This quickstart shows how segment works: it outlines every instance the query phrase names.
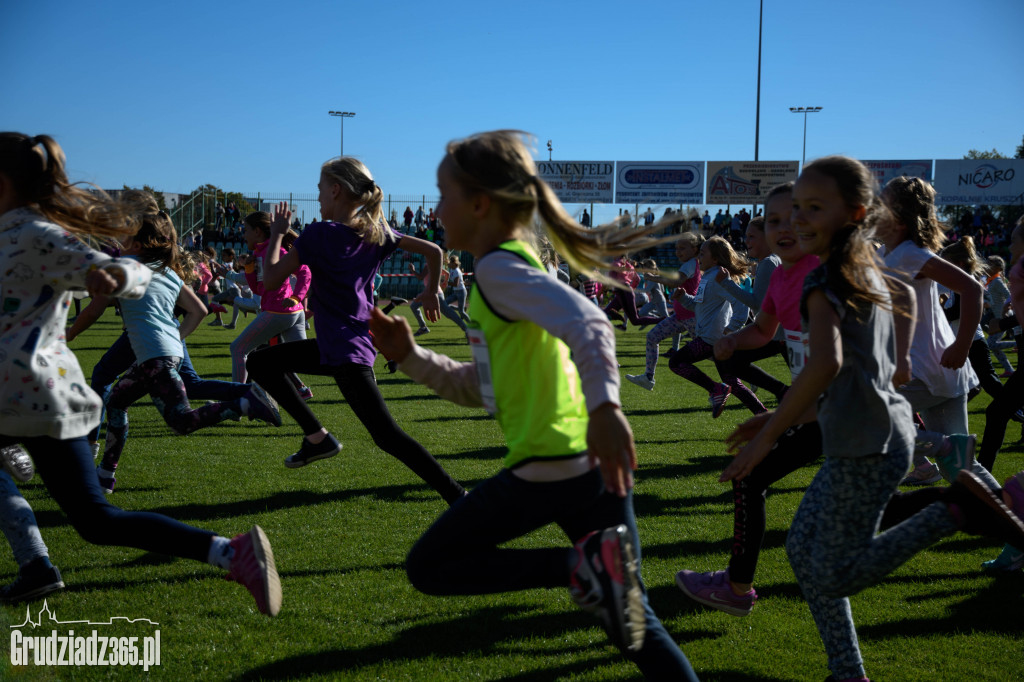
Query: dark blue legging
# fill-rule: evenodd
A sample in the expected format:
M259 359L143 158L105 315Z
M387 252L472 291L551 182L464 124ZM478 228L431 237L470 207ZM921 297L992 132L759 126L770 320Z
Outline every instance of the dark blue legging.
M99 486L92 452L85 437L62 440L45 437L19 438L0 436L0 447L20 442L33 458L35 467L51 496L61 508L74 528L84 540L93 544L132 547L147 551L206 562L213 533L189 526L163 515L154 513L126 511L110 504Z
M621 498L607 492L599 470L595 469L581 476L556 482L528 482L505 470L477 486L442 515L415 544L407 559L407 572L414 587L428 594L443 595L488 594L543 587L568 589L570 573L577 560L577 551L569 544L558 547L527 549L507 548L500 545L552 523L558 524L572 544L590 532L622 524L627 526L639 562L640 548L631 496ZM624 655L636 664L649 680L697 680L686 657L664 627L648 603L644 589L646 632L642 648L637 652L623 651Z

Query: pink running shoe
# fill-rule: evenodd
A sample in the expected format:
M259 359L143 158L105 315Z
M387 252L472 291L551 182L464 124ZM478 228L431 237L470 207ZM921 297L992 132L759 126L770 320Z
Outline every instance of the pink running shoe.
M235 536L229 543L234 550L234 555L231 561L231 567L225 578L243 584L254 597L260 612L272 617L279 613L282 601L282 590L270 543L262 529L257 524L248 533Z
M626 525L619 526L589 533L575 545L579 560L570 577L570 594L579 607L600 617L608 633L616 644L632 651L639 651L643 645L646 626L642 591L640 587L638 565Z
M756 593L753 589L745 595L736 595L731 587L727 570L703 573L686 570L679 571L676 575L677 586L690 598L709 607L737 616L745 616L750 614L757 599Z
M717 385L709 394L709 401L712 411L712 417L716 419L721 415L725 408L726 402L731 394L731 388L726 384L722 383Z

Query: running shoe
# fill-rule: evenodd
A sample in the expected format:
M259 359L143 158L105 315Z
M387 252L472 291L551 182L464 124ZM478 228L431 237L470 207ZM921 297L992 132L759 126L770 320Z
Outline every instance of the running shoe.
M1015 547L1024 547L1024 524L1002 501L999 494L991 489L976 475L969 471L960 471L953 483L944 493L943 498L958 521L961 530L969 534L993 537Z
M21 483L28 482L34 475L34 467L32 459L24 449L18 444L14 444L0 449L0 464L5 471L14 479Z
M223 322L220 320L215 319L211 322L206 326L217 327L224 326Z
M259 420L270 424L276 427L280 427L282 422L277 404L258 384L252 383L244 397L247 399L249 406L247 414L250 420Z
M938 467L928 461L926 464L916 467L901 481L900 485L909 486L916 486L932 484L942 480L942 476Z
M640 586L638 563L625 524L599 531L593 531L575 544L579 561L570 576L570 593L579 607L598 616L616 645L638 652L644 643L645 623L643 597Z
M737 616L745 616L750 614L757 599L756 593L753 589L745 595L736 595L729 582L728 568L727 570L702 573L686 570L679 571L676 575L677 586L689 597L695 601L715 609Z
M54 566L45 566L41 559L35 559L20 568L17 577L11 584L0 587L0 602L13 603L34 600L52 593L65 587L59 570Z
M717 385L709 394L709 401L712 411L712 417L716 419L721 415L724 410L727 401L731 393L731 388L726 384L722 383Z
M227 323L229 324L224 324L223 327L225 329L232 330L236 328L236 324L232 323Z
M1010 419L1013 421L1024 424L1024 408L1018 410L1011 415Z
M300 468L313 462L335 456L342 449L342 445L330 434L329 434L318 444L312 444L309 440L304 438L299 451L286 458L285 463L286 467L291 468Z
M670 359L674 354L677 351L673 350L669 350L660 354L661 356L662 357Z
M114 490L116 482L116 478L113 476L107 477L101 474L99 469L97 469L98 480L100 488L107 494L111 494Z
M977 438L973 435L956 434L946 437L945 444L949 449L945 452L935 456L935 462L943 478L950 481L954 480L960 470L971 470L973 464Z
M421 327L415 331L413 335L416 336L421 336L430 333L430 329L427 327Z
M248 533L238 535L229 542L234 552L226 579L238 582L245 586L254 597L260 612L272 617L279 613L282 601L282 590L270 543L262 529L257 524Z
M653 391L656 382L645 374L631 375L625 375L627 380L636 385L649 391Z
M313 398L313 394L312 390L307 386L303 385L299 390L299 395L302 400L307 401Z
M1024 551L1019 550L1008 544L1003 547L1001 552L996 559L983 562L981 566L982 570L987 573L1008 573L1020 570L1024 567Z

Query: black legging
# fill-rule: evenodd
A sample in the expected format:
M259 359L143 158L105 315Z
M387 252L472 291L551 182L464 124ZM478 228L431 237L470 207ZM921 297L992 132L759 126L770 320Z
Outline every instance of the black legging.
M620 306L626 319L635 326L658 324L663 318L652 316L639 316L636 306L635 296L632 289L627 290L613 289L614 293L611 302L603 310L609 318L618 321L623 321L623 315L614 310L617 303Z
M997 375L991 361L991 352L984 339L975 339L970 347L968 359L971 366L979 378L981 386L994 400L1000 399L1004 391L1004 387Z
M722 361L715 360L717 370L725 383L730 383L728 378L736 377L750 384L761 387L772 393L780 401L788 386L766 371L751 363L777 355L786 356L786 345L778 340L773 340L758 348L736 350L729 359Z
M399 427L391 415L378 389L371 366L349 363L337 366L320 364L320 352L316 338L277 345L251 353L246 359L246 367L251 379L265 389L296 422L307 436L320 430L322 425L300 396L297 389L285 376L290 372L301 374L333 377L347 402L359 420L367 429L377 446L403 463L450 503L462 496L465 491L422 446Z

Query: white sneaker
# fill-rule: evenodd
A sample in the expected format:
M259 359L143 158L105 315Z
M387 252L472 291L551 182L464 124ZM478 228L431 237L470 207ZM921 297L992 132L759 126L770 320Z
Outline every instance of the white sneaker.
M2 463L2 467L11 477L20 482L25 483L32 479L34 472L34 466L31 458L25 450L18 444L13 444L0 450L0 463Z
M631 375L625 375L627 380L636 385L649 391L653 391L656 382L652 379L649 379L645 374Z

